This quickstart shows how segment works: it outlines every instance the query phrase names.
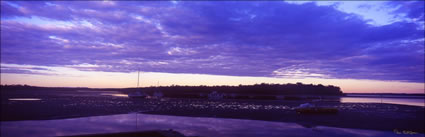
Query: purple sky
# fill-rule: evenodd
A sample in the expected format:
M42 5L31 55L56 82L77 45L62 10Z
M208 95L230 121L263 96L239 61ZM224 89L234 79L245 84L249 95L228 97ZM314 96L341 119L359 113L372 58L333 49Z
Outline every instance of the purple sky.
M44 75L35 71L47 68L29 67L31 68L13 67L7 64L74 68L82 71L135 72L139 67L141 71L150 72L178 73L287 78L359 79L380 80L424 83L424 1L358 3L354 2L205 2L178 2L164 1L160 2L110 1L92 1L72 2L68 1L28 2L1 1L1 73L20 73Z

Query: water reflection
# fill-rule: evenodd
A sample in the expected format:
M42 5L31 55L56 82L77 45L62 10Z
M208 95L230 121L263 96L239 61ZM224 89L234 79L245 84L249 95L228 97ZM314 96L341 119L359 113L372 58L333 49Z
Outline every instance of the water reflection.
M38 98L10 98L7 100L14 101L38 101L42 99Z
M399 104L406 105L421 106L425 106L424 99L422 98L379 98L361 97L342 97L341 100L342 103L382 103Z
M104 116L100 116L81 118L77 118L58 120L28 121L6 122L1 122L1 137L38 136L53 136L74 135L100 133L106 133L123 132L149 130L165 130L172 129L182 133L188 136L203 136L210 137L221 136L225 137L250 136L266 136L271 137L276 136L318 136L329 137L350 136L354 137L375 136L381 137L400 136L422 136L425 134L405 135L400 135L390 131L385 132L381 131L350 129L327 127L320 126L311 128L306 128L294 123L272 122L252 120L229 119L217 118L210 118L188 117L174 116L139 114L127 114Z
M118 97L128 97L128 95L126 94L112 93L101 93L101 95L104 95Z

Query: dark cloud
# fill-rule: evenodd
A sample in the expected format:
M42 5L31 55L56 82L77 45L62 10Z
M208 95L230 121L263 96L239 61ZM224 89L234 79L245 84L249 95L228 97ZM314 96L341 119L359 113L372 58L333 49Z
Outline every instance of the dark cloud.
M0 71L1 69L1 73L8 73L25 74L29 74L46 75L52 75L48 73L47 74L46 71L48 72L52 70L50 70L45 68L33 67L24 67L8 66L1 66ZM45 72L39 72L40 70Z
M19 16L23 16L25 15L16 8L4 1L1 1L1 14L2 18L5 18Z
M424 10L425 1L410 1L406 2L390 2L389 5L394 6L399 6L400 8L394 12L399 13L401 13L406 14L409 18L416 19L420 21L424 21L424 14L425 8Z
M358 15L344 13L331 6L318 6L313 3L297 5L280 2L180 2L176 4L167 1L159 2L104 2L96 1L84 2L51 1L47 2L2 2L1 61L6 64L24 64L46 66L66 66L82 70L97 71L130 72L139 69L154 72L212 74L220 75L284 77L311 77L390 80L417 82L424 82L424 30L418 29L418 22L401 21L382 26L373 26L369 24ZM23 17L41 18L53 22L66 22L74 25L68 26L55 23L51 24L20 22L15 19ZM407 13L407 18L418 18L422 16L416 10L425 7L414 5L414 9L401 8L397 12ZM405 5L409 3L393 2L391 6ZM89 63L88 67L80 65Z

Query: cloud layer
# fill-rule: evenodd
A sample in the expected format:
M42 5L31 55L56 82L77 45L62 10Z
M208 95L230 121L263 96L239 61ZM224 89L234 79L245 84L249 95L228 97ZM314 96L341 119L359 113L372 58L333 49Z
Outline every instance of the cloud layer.
M149 2L88 1L82 2L55 1L43 2L15 2L1 1L1 63L43 66L65 66L90 71L133 72L139 69L143 71L154 72L206 74L239 76L257 76L295 78L303 78L307 77L326 78L391 80L415 82L424 82L424 2L417 1L401 2L386 2L380 5L389 9L389 15L397 16L397 20L383 25L373 25L360 14L344 12L335 4L325 5L309 2L304 3L270 2ZM31 71L8 67L2 69L2 73L27 73Z

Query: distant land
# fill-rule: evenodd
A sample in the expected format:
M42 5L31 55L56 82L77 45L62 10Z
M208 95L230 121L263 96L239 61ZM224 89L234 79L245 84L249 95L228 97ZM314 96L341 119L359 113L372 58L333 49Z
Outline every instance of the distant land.
M337 86L329 85L325 86L321 84L316 85L299 83L293 84L274 84L263 83L259 84L250 85L228 86L206 86L202 85L198 86L186 86L174 85L170 86L146 87L141 87L137 88L133 87L125 88L99 88L77 87L43 87L27 85L22 85L18 84L14 85L0 85L2 91L18 91L22 90L41 91L39 90L48 91L65 91L84 90L103 91L105 90L110 91L112 90L121 92L126 94L132 92L137 91L141 91L150 94L160 91L166 95L178 97L179 96L184 96L188 97L193 96L205 95L215 91L219 93L228 94L248 95L259 96L263 95L268 96L291 95L300 95L323 96L360 96L364 97L371 96L415 96L425 96L425 94L397 93L345 93Z
M37 90L41 89L60 90L70 90L74 89L81 90L85 89L98 90L115 90L124 92L141 91L149 93L151 92L160 91L166 94L175 94L182 93L180 94L209 93L215 91L222 93L229 93L242 94L265 95L322 95L342 95L343 92L341 91L340 87L329 85L325 86L321 84L316 85L299 83L293 84L272 84L262 83L260 84L249 85L229 86L205 86L201 85L199 86L183 86L175 85L169 86L147 87L133 88L135 87L127 88L98 88L76 87L41 87L26 85L1 85L1 88L11 90L28 89Z

